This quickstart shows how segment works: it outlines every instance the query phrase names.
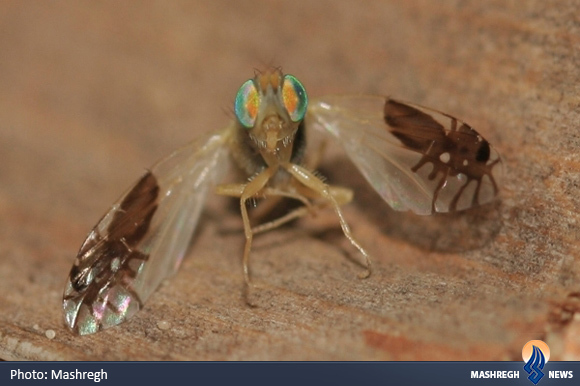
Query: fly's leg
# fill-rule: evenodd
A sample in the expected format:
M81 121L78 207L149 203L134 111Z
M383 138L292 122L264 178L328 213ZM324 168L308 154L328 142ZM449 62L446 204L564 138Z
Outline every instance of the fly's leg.
M351 189L339 186L333 186L325 184L320 178L311 173L317 179L326 186L331 196L335 199L336 203L340 206L347 204L351 202L353 198L353 193ZM320 199L321 195L316 191L307 186L300 183L295 186L296 191L300 194L310 199ZM323 205L319 205L319 207L323 207Z
M258 198L273 197L275 200L271 200L274 204L278 203L280 198L290 198L302 202L306 207L311 208L312 206L310 202L307 198L300 194L269 187L265 187L253 197ZM216 186L216 193L220 195L240 198L242 195L246 184L224 184Z
M367 271L358 277L365 278L371 275L371 262L369 254L354 238L350 229L340 209L340 205L344 205L352 200L353 194L351 190L346 188L327 185L311 172L304 168L297 165L288 163L287 168L300 184L295 184L293 191L286 191L265 186L276 170L269 168L256 175L248 184L231 184L219 185L216 189L216 194L240 198L240 207L246 240L243 258L243 270L245 282L247 288L252 286L249 268L249 259L253 235L271 230L293 220L315 212L330 204L338 215L343 232L352 245L356 247L364 257ZM276 198L283 197L295 199L303 203L303 206L279 218L252 228L250 223L246 205L246 201L251 198L267 196ZM309 200L324 198L324 201L313 205Z
M243 260L243 271L246 288L250 288L252 286L249 269L249 259L252 241L253 239L253 233L247 210L246 201L251 198L256 196L260 196L263 189L275 172L275 168L267 168L255 176L247 184L231 185L224 185L218 186L217 191L218 194L230 196L240 196L240 207L244 228L244 232L246 241L244 249Z
M259 193L259 197L265 197L272 198L272 200L268 200L267 203L273 203L267 209L271 209L274 205L278 204L281 198L286 198L295 199L305 205L279 218L257 226L252 229L252 233L255 234L262 233L280 226L295 219L303 216L307 214L314 214L316 210L320 208L320 205L313 206L309 199L301 194L268 187L264 187ZM245 184L223 184L216 187L216 193L220 195L240 198L244 190Z
M256 176L248 184L224 184L216 187L216 193L220 195L240 198L240 205L243 222L246 241L243 258L243 270L246 286L251 286L251 280L249 270L249 257L254 234L262 233L282 225L294 219L313 212L314 208L308 199L299 193L288 192L273 188L264 187L274 172L267 169ZM293 198L301 202L306 205L280 218L252 228L247 211L246 201L253 197L267 197L265 196Z
M312 205L306 196L310 196L310 198L321 198L318 196L314 196L311 191L303 185L300 185L298 190L304 193L304 195L296 193L289 195L285 192L277 190L273 190L270 194L276 194L279 192L282 196L297 199L306 205L304 207L300 207L281 217L269 222L257 226L252 229L253 234L262 233L278 227L293 220L309 214L315 215L316 211L324 208L328 206L328 202L325 201ZM338 205L343 205L351 201L353 194L350 189L337 186L328 186L330 193L335 199Z
M354 247L358 249L365 259L366 271L358 276L361 278L366 278L370 276L372 270L370 256L366 250L355 239L348 225L340 208L340 205L352 200L352 192L342 188L336 188L332 189L315 175L304 167L287 162L282 165L295 179L310 190L317 196L326 200L331 204L337 215L343 232L345 236Z
M302 195L298 193L283 190L274 188L267 187L263 191L263 197L283 198L281 197L293 199L301 202L307 209L312 210L312 205L308 199Z
M256 226L253 230L254 234L262 233L280 226L295 219L302 217L308 214L315 215L318 210L323 209L328 206L329 202L325 201L312 205L308 199L319 199L320 195L314 192L306 186L297 184L294 188L297 192L289 196L285 193L284 196L294 198L304 203L306 207L300 207L281 217L267 223ZM353 193L350 189L338 186L327 186L331 194L339 205L343 205L352 201Z
M276 228L295 219L302 217L312 212L313 209L319 206L314 207L310 206L310 207L303 206L298 208L283 216L276 219L252 228L252 232L255 234L263 233Z

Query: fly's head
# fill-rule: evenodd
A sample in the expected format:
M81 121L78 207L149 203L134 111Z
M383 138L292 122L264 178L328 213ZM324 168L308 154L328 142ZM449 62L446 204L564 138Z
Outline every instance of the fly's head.
M256 147L262 154L277 155L284 153L290 154L294 137L297 130L306 113L308 101L306 92L302 84L293 75L283 74L278 68L258 74L252 79L245 82L240 88L236 96L234 110L238 123L247 133Z

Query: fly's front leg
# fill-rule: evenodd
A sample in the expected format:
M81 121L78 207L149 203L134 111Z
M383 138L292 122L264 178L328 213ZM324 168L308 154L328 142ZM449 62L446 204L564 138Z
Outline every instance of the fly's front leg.
M334 209L338 217L343 233L354 247L358 249L365 259L365 264L368 271L358 276L362 278L370 277L371 272L371 261L368 253L355 239L348 225L340 208L340 205L347 203L352 199L352 192L346 189L337 187L331 187L326 184L318 177L304 167L290 163L285 163L281 165L298 181L306 187L310 189L315 195L328 201Z
M253 237L253 233L246 205L246 201L251 198L261 194L262 190L275 172L275 168L267 168L251 179L247 184L221 185L217 187L216 192L221 195L240 197L240 207L244 228L244 232L246 241L244 249L243 260L243 271L246 287L251 287L251 280L249 270L249 259L252 241Z

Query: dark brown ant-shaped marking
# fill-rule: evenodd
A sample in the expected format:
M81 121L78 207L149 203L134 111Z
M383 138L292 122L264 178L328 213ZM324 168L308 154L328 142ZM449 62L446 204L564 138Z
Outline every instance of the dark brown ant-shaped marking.
M102 303L101 296L117 285L122 286L138 304L140 309L143 305L137 293L131 289L129 284L136 276L141 265L148 260L149 256L135 249L147 232L150 226L152 218L157 208L159 189L156 178L149 171L140 180L126 195L114 215L103 236L97 228L93 229L78 253L77 258L69 276L72 291L64 296L64 300L75 299L82 297L82 303L89 307L94 304ZM108 299L105 306L117 314L124 312Z
M423 155L417 164L410 169L416 173L421 167L428 163L432 164L433 168L428 177L432 181L441 173L441 177L433 194L432 205L432 212L436 211L435 205L440 191L449 177L455 177L461 174L466 177L466 181L458 190L450 203L449 211L456 211L457 203L468 184L472 181L476 181L477 187L472 198L472 205L477 205L479 201L479 194L483 177L487 175L493 185L494 195L498 193L498 187L492 172L493 167L499 163L499 158L491 160L491 149L488 141L483 138L477 131L465 123L449 115L440 113L450 119L450 126L448 130L430 115L413 106L387 98L384 108L384 119L390 129L391 133L399 139L404 146Z

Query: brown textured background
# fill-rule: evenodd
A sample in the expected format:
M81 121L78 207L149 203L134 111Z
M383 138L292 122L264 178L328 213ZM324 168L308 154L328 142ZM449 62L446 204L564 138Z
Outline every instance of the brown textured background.
M552 360L580 359L580 247L579 185L580 169L580 22L578 2L534 1L305 1L222 1L204 2L30 2L3 1L0 10L0 359L87 360L521 360L521 348L530 339L544 339L552 349ZM202 132L223 127L230 119L231 104L237 88L259 68L277 64L303 81L311 96L333 93L381 93L430 106L461 117L478 129L504 156L503 198L496 205L462 214L423 218L390 210L366 185L340 152L332 151L320 167L333 183L354 187L358 199L344 210L357 238L373 253L375 273L369 280L358 280L357 255L344 240L331 212L257 237L252 254L254 279L261 289L253 294L257 308L247 307L241 295L242 224L235 207L213 198L180 272L155 293L145 307L131 322L85 338L71 335L62 322L61 298L66 276L84 236L114 200L151 164ZM44 334L49 328L57 334L51 341ZM157 327L160 321L170 323L167 331Z

